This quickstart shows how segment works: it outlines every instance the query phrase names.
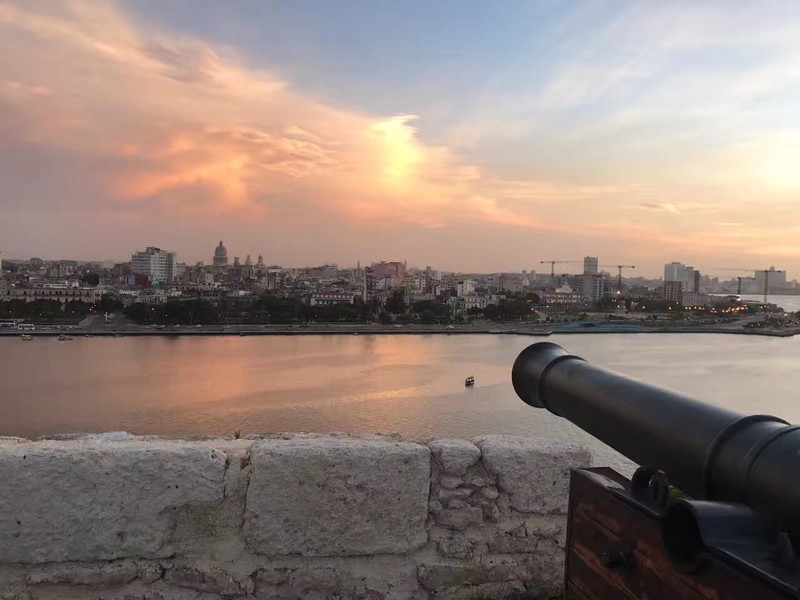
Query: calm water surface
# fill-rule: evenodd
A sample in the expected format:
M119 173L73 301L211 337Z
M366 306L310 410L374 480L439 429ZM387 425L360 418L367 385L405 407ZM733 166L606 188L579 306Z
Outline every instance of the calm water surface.
M139 434L197 434L228 435L237 430L247 433L295 431L397 432L414 439L436 436L471 436L500 433L586 441L587 437L562 419L524 405L514 394L510 381L510 368L519 351L538 338L478 335L460 336L426 335L345 336L229 337L76 338L72 343L40 338L28 343L15 339L0 339L0 435L36 436L49 433L123 430ZM597 364L657 384L668 386L703 400L746 413L772 413L800 423L800 339L703 334L613 335L552 335L549 339ZM477 380L475 389L464 389L463 379L471 373Z

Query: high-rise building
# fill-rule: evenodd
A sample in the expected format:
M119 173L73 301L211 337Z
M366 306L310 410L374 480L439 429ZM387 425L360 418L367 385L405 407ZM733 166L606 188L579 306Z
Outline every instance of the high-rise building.
M585 274L578 276L578 291L583 302L597 302L603 296L605 289L605 281L602 275L596 273L594 274Z
M700 276L700 272L692 267L678 262L673 262L665 265L665 271L664 278L665 282L682 282L682 292L699 292Z
M584 302L596 302L602 298L606 288L605 281L602 275L596 274L590 274L578 275L577 279L578 281L577 291Z
M664 281L667 282L683 281L685 270L685 266L681 263L677 262L673 262L665 265L664 276Z
M137 252L132 255L131 260L131 273L146 276L153 285L171 283L175 278L177 266L177 257L175 253L169 253L157 247L148 247L142 252Z
M668 301L683 302L683 281L665 281L664 286L664 299Z
M765 283L765 278L768 278L768 292L770 292L774 289L787 287L786 280L786 275L785 271L777 271L773 265L768 271L761 270L754 273L756 290L757 289L759 294L764 291Z
M598 257L585 256L584 261L583 274L588 275L594 275L598 274Z
M218 246L216 247L213 260L213 267L218 268L226 267L228 264L228 260L227 251L221 240Z

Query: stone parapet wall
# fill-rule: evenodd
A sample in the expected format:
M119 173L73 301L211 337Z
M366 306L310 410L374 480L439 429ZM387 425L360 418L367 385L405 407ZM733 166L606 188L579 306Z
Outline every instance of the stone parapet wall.
M117 433L35 441L0 437L0 600L217 600L231 598L298 600L492 598L557 593L562 582L569 468L590 466L590 453L582 447L507 436L489 436L473 440L436 440L426 444L408 442L389 436L312 435L302 434L241 439L174 440Z

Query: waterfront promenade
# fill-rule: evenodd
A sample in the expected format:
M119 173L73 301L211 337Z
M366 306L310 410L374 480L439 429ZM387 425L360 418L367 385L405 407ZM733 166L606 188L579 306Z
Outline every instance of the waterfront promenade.
M58 336L62 334L97 336L204 336L337 335L419 335L423 334L460 335L468 334L549 336L554 333L563 334L610 334L711 333L789 337L800 334L800 327L774 328L745 328L746 320L734 323L718 324L676 325L667 323L615 322L581 323L580 326L543 323L538 324L478 321L472 323L447 325L435 324L324 323L288 324L166 326L161 327L145 326L123 321L103 323L97 318L94 323L57 327L44 324L31 331L24 332L14 329L0 330L0 337L18 337L23 333L38 337Z

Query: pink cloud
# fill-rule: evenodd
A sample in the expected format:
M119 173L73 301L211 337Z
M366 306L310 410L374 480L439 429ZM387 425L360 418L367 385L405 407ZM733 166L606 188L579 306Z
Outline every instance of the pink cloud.
M300 94L271 73L242 68L234 57L223 56L202 41L137 29L113 4L76 0L51 4L6 3L0 6L0 27L9 34L0 40L0 50L19 58L8 73L0 73L7 100L27 118L26 140L105 159L107 171L98 177L109 182L109 201L149 203L157 199L161 206L194 206L197 219L244 207L269 211L274 199L290 191L295 202L318 207L351 223L406 224L437 229L455 220L486 221L532 228L556 228L536 215L538 202L552 196L583 198L605 193L587 186L496 181L476 166L463 163L448 147L428 145L418 140L415 115L377 117L345 111ZM200 188L213 204L194 202L186 191ZM23 73L37 73L37 82L21 84ZM42 97L35 103L26 102L30 94Z

